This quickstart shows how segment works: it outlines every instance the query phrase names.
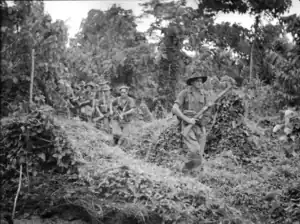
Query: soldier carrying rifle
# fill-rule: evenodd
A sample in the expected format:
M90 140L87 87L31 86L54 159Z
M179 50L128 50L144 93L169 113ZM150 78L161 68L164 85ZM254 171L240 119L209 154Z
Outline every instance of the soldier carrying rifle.
M203 84L207 81L208 77L196 72L195 72L185 81L188 87L179 93L171 111L176 115L180 122L181 128L183 131L183 142L187 145L189 152L188 157L188 161L184 164L183 171L184 173L190 170L194 169L198 167L203 167L203 159L204 149L206 141L206 130L205 126L208 122L209 117L205 116L202 117L203 113L210 109L214 104L215 101L219 99L228 92L232 88L230 86L219 94L213 102L208 102L208 95L203 88Z
M111 103L113 99L110 92L111 88L110 87L107 83L100 88L99 93L100 93L97 98L97 104L96 108L98 113L97 114L98 116L93 120L96 122L101 120L103 122L104 128L108 133L110 129L110 122L111 118L110 116L112 109L112 105Z
M186 144L189 150L189 161L185 163L182 171L185 172L187 171L203 165L204 142L205 140L206 130L204 124L200 121L193 118L199 110L203 108L207 103L207 96L203 89L203 85L207 80L208 77L197 73L193 73L191 77L186 80L187 88L183 90L179 93L171 111L176 115L180 122L182 129L189 124L193 125L192 129L187 136L183 136L184 143Z
M84 98L85 101L81 103L80 102L81 113L83 117L82 118L86 121L91 121L95 108L95 101L96 91L98 87L94 82L90 82L85 85Z
M136 108L134 99L128 96L128 93L129 87L125 86L120 86L119 90L121 94L122 95L114 99L111 103L111 108L113 108L113 111L111 112L112 118L111 125L112 123L112 132L115 145L116 144L121 145L126 138L129 134L130 130L130 123L132 119L133 113L135 112L135 108Z

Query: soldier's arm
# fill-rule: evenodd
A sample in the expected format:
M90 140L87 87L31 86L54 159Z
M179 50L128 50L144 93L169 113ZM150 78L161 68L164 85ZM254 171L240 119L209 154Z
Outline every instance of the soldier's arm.
M111 99L110 106L110 110L111 116L114 112L114 108L116 105L117 104L117 100L118 98L117 97L115 98L112 100Z
M98 114L99 117L103 117L104 115L100 110L98 106L96 106L95 109Z
M130 110L126 111L124 114L124 115L128 115L134 113L136 107L135 104L134 100L131 98L129 100L129 106Z
M185 91L181 91L177 97L177 98L172 108L172 111L176 116L185 121L188 123L190 123L190 118L184 115L180 108L183 104L186 94L185 94L186 92Z

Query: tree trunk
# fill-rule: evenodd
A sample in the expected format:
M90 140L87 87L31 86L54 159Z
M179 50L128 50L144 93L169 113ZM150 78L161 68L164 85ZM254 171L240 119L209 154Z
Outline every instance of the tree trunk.
M253 61L253 57L254 51L255 40L254 40L251 46L250 59L250 69L249 80L252 81L253 77L253 63L254 65Z
M251 82L253 78L253 68L254 64L253 59L254 61L253 57L255 46L256 41L256 37L258 30L260 22L261 16L259 13L257 16L256 14L254 25L254 35L253 42L251 47L250 58L250 71L249 78Z

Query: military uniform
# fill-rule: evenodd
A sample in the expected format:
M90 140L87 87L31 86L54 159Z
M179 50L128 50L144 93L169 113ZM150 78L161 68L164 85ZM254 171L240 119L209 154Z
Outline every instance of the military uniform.
M97 101L97 105L100 111L103 115L104 116L103 119L101 119L103 123L104 129L109 132L110 128L110 116L111 110L110 106L112 102L113 99L109 92L111 88L106 84L100 89L101 93L101 94Z
M128 96L127 95L124 99L120 96L119 96L112 101L112 105L115 109L114 111L114 115L111 122L112 124L112 133L116 144L118 143L121 138L123 140L130 135L130 123L132 120L133 116L132 114L124 115L123 119L120 118L119 114L124 113L132 109L136 108L134 99ZM125 86L121 86L123 87L120 87L120 91L123 88L127 89L129 88Z
M206 130L205 126L207 122L205 119L201 119L201 122L197 121L190 131L187 136L183 136L183 141L187 146L189 151L188 156L188 162L186 162L183 168L183 171L189 170L197 167L203 165L203 159L204 149L206 141ZM208 96L206 92L202 89L198 91L193 90L192 86L188 86L188 87L180 92L177 97L175 102L179 107L180 111L187 117L192 118L207 104L208 100ZM187 80L187 84L190 85L192 81L198 78L202 78L202 82L206 82L207 78L206 76L200 76L196 74ZM179 118L181 127L181 131L189 124L183 120Z

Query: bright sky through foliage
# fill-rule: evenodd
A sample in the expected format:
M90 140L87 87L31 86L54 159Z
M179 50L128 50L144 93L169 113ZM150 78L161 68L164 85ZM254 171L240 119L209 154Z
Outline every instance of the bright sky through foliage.
M69 27L69 34L72 38L79 30L82 19L86 17L89 10L93 9L108 10L111 5L115 3L119 5L125 9L132 9L134 14L138 15L142 13L141 6L139 6L140 0L102 0L98 1L45 1L45 10L52 16L53 20L59 19L66 20ZM244 26L248 28L253 24L254 19L247 15L242 15L236 14L230 13L232 14L221 14L217 16L216 22L218 23L226 21L231 22L237 22ZM137 29L140 31L146 31L153 20L153 18L146 18L141 21L139 21ZM288 14L296 13L300 13L300 0L293 0L293 4ZM187 0L188 7L189 6L195 7L196 5L195 0Z

